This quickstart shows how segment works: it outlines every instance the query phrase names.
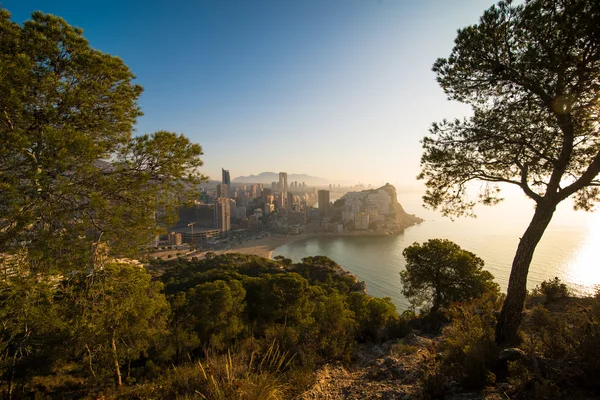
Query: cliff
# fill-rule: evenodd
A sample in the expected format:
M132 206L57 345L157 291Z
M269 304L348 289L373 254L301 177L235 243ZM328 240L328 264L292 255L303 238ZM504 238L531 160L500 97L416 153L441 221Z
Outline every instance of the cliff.
M395 215L397 223L401 226L401 229L420 223L424 221L423 219L413 214L408 214L404 209L397 199L397 195L396 188L388 183L377 190L386 191L391 198L392 202L392 211Z
M397 199L397 194L396 189L393 185L387 184L379 188L347 193L334 204L334 208L336 208L336 215L341 219L344 224L351 223L355 223L354 230L364 230L369 229L377 231L387 230L397 232L423 221L422 219L412 214L407 213ZM360 221L363 216L369 221L359 226L356 222Z

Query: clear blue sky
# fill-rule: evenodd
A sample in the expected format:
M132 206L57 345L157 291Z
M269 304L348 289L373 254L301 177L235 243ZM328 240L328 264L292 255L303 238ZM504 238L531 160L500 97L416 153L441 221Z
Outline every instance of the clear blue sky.
M440 0L432 1L375 0L258 0L164 1L0 0L0 4L11 12L14 21L21 23L35 10L58 15L82 29L93 47L121 57L132 70L145 91L139 102L145 114L138 120L137 131L146 133L162 129L183 133L204 148L205 173L220 180L220 167L230 169L232 177L268 171L309 174L334 180L348 180L377 183L384 180L412 186L419 170L420 142L432 121L464 115L468 110L462 105L448 102L436 82L431 67L436 58L449 55L457 29L476 22L484 10L493 4L494 0Z

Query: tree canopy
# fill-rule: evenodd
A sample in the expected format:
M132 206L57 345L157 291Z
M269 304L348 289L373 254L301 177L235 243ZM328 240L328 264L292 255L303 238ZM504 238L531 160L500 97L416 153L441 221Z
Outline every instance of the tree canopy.
M143 88L134 82L135 76L120 58L91 48L81 29L72 27L61 18L36 12L22 26L10 21L10 13L0 8L0 253L13 253L25 245L30 268L46 271L55 268L70 270L89 266L102 243L105 250L117 255L135 251L157 233L157 222L170 215L175 204L190 198L185 189L192 189L204 178L200 172L202 148L181 135L165 131L136 136L132 135L137 118L142 114L137 101Z
M498 326L497 337L498 342L515 340L526 290L526 278L534 250L559 203L573 195L576 208L591 210L600 198L600 126L598 122L600 113L600 6L598 2L583 0L531 0L515 6L511 1L502 1L484 12L479 23L459 30L450 57L437 59L433 67L438 81L450 100L456 100L472 106L473 115L467 119L434 123L423 142L422 171L418 178L426 180L427 191L423 202L449 216L471 215L475 203L494 204L501 200L500 184L516 185L536 203L536 212L519 245L512 267L507 296ZM475 199L469 197L468 188L473 180L485 183Z
M465 250L455 243L445 239L431 239L422 244L416 243L404 249L403 254L406 260L406 269L400 272L403 288L402 292L409 300L413 306L418 307L424 306L434 314L454 302L468 300L479 297L488 291L498 291L498 285L493 282L493 274L483 269L484 261L473 253Z

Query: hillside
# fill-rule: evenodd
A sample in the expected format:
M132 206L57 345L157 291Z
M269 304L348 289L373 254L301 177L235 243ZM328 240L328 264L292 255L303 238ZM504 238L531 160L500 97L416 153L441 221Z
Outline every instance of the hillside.
M503 297L488 292L478 299L451 306L440 315L403 313L399 316L390 298L378 299L366 294L364 284L326 256L308 257L297 263L282 257L271 260L252 255L207 253L205 259L156 261L144 268L127 264L106 263L101 269L71 275L68 279L34 287L28 274L14 274L0 294L1 300L21 296L2 317L0 371L0 394L13 399L35 398L176 399L409 399L477 399L598 398L600 386L595 378L600 364L600 297L583 299L569 298L564 290L530 297L523 325L524 342L520 348L498 349L494 342L495 316ZM24 342L28 349L8 358L5 354Z

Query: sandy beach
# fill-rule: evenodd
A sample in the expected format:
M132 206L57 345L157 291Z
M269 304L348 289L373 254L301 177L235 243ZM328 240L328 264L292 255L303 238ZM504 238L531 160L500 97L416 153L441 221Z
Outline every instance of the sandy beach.
M273 235L260 239L248 241L241 244L232 246L231 248L214 251L217 254L235 253L252 254L267 258L271 258L274 250L279 247L285 244L304 239L314 236L315 235L296 235L292 236L286 235L279 235L273 234Z

